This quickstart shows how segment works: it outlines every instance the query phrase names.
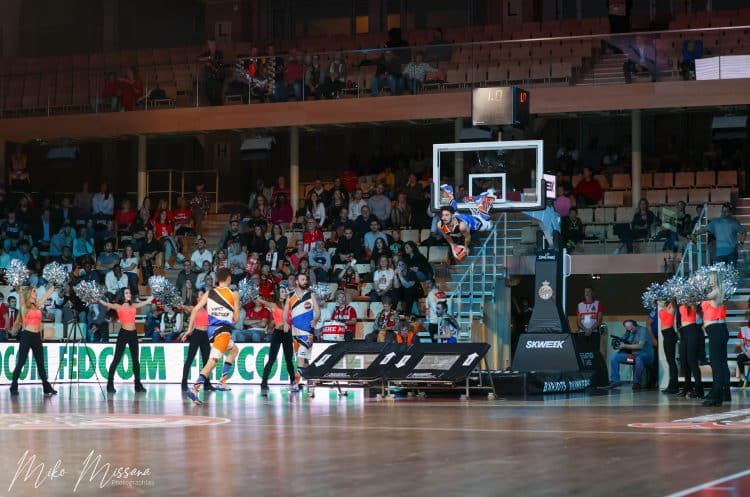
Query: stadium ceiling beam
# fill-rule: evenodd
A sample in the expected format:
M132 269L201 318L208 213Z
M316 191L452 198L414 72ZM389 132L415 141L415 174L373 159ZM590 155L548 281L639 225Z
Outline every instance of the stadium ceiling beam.
M250 105L170 109L117 113L84 114L0 119L0 137L9 141L24 142L37 139L49 140L63 138L81 140L145 134L194 133L237 129L282 128L291 126L364 125L379 123L451 119L458 117L469 117L471 113L471 96L468 90L394 97L362 98ZM623 85L548 87L531 87L531 114L546 115L608 111L613 112L636 109L656 109L714 107L750 104L750 85L747 80L718 80L714 81L680 81Z

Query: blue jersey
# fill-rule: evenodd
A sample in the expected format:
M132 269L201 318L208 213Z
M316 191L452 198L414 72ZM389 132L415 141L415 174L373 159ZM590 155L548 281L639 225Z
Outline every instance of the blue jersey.
M289 298L289 311L291 318L291 324L293 328L300 331L311 332L313 331L312 321L314 317L314 307L312 294L309 290L300 296L295 291Z

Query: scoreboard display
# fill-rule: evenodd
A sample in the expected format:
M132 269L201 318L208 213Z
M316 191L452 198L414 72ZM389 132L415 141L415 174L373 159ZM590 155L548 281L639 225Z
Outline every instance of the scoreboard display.
M518 87L481 87L473 89L472 98L472 125L479 126L511 125L524 129L529 119L529 92Z

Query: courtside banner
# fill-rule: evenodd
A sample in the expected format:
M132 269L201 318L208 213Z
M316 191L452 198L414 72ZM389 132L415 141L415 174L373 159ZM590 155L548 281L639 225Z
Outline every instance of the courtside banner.
M95 383L98 375L100 381L107 381L108 369L114 354L115 344L107 344L67 345L63 343L44 343L44 353L48 376L51 383L57 375L57 382L66 383L70 382ZM151 383L181 383L182 371L189 345L180 343L159 344L141 343L140 348L141 381ZM260 384L264 366L268 358L270 344L260 343L237 344L240 351L234 366L229 375L229 384ZM15 366L18 343L2 343L0 347L0 384L10 384ZM114 382L133 382L133 373L130 352L126 349L123 359L117 369ZM268 383L289 384L289 378L280 349L277 360ZM21 373L19 383L39 382L39 376L31 353ZM314 343L312 351L312 361L332 344L326 343ZM202 364L197 356L190 368L189 381L195 380ZM217 367L214 372L214 379L220 379L222 367Z

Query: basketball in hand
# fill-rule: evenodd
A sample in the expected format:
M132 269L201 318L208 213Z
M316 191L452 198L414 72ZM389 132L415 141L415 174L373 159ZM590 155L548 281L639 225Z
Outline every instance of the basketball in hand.
M460 261L464 259L468 255L468 251L466 247L461 245L456 245L452 247L453 254L454 256L457 261Z

